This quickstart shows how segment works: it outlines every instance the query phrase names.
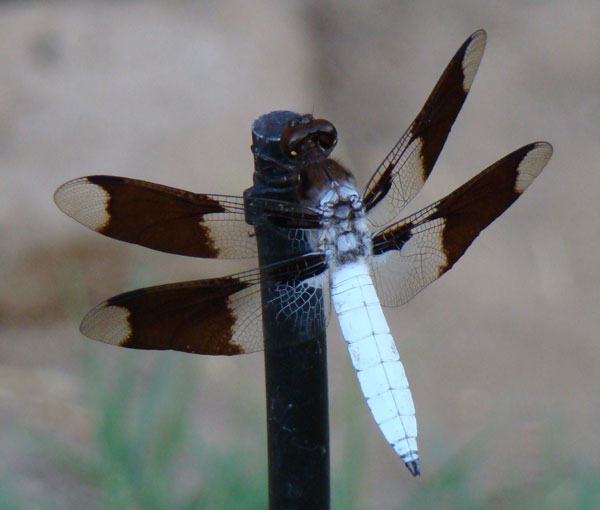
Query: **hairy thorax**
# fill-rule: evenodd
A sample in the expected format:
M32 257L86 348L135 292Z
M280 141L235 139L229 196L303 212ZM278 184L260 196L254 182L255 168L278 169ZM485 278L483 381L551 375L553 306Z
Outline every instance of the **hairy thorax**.
M372 252L371 239L364 208L356 188L353 175L331 158L313 165L308 165L304 171L303 181L311 186L303 187L306 191L303 197L306 205L317 212L322 216L322 231L317 240L316 249L321 250L325 253L332 268L350 262L370 256Z

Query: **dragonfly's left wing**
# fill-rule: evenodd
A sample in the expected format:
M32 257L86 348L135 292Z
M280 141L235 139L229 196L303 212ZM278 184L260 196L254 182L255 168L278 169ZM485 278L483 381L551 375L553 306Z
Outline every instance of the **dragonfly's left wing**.
M254 227L246 223L244 198L235 196L200 194L145 181L115 176L98 175L75 179L64 184L55 193L54 200L62 211L90 229L112 238L169 253L206 258L236 258L255 257L257 252ZM320 224L318 216L291 203L266 199L252 199L251 206L275 227L283 235L294 241L305 238L305 233L318 228Z
M374 226L382 226L397 218L400 212L413 197L420 191L430 174L469 91L483 54L486 42L486 32L479 29L465 41L449 63L420 112L411 125L385 158L369 181L363 193L363 202L368 213L368 219Z
M224 277L163 285L136 290L115 296L92 309L84 318L80 327L82 333L92 339L129 348L160 350L171 350L212 355L233 355L263 350L262 315L260 287L261 278L268 277L272 285L268 286L268 298L276 301L286 318L292 318L296 327L309 334L321 327L329 308L318 306L317 295L328 293L328 285L325 277L326 263L323 255L317 253L293 259L257 270L248 271Z
M542 170L552 155L552 146L545 142L537 142L522 147L493 164L444 198L409 217L373 235L374 268L374 280L381 303L385 306L398 306L412 299L416 294L451 268L482 230L490 224L516 200Z

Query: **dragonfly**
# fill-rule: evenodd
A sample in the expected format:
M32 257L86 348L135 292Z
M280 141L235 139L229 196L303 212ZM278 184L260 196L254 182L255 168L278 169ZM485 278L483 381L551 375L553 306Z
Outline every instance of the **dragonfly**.
M397 217L423 186L430 175L473 82L485 48L486 32L478 29L462 44L447 66L416 118L383 160L362 191L358 191L352 173L330 156L338 141L336 128L330 121L303 114L286 125L280 138L284 169L292 178L298 199L293 202L259 198L255 204L278 235L300 246L292 258L265 267L222 277L148 287L117 295L96 306L84 318L79 329L89 338L124 347L138 349L171 350L208 355L235 355L263 350L261 285L268 290L268 301L277 303L282 317L293 320L294 327L310 334L330 311L328 306L318 307L300 296L324 295L332 303L361 388L374 419L386 439L414 476L420 473L415 407L406 374L382 308L403 305L453 266L483 229L504 212L538 176L552 155L552 146L546 142L532 142L503 157L443 198L403 219ZM53 198L60 209L86 227L112 238L169 253L202 258L244 258L257 256L256 228L246 222L244 197L196 193L125 177L98 175L73 179L60 187Z

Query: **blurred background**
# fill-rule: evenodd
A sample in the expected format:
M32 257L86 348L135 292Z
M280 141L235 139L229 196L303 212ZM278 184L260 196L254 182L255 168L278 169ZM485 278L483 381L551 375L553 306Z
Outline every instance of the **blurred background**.
M238 194L251 185L250 125L260 114L281 108L311 113L334 121L341 139L336 156L354 172L361 186L414 118L454 51L476 28L488 30L488 45L476 80L432 176L407 213L436 200L503 155L533 140L547 140L555 146L554 158L523 198L482 234L454 269L408 304L386 313L410 380L417 410L423 476L414 480L380 434L362 399L335 319L329 329L333 508L597 508L600 504L600 344L599 340L600 254L600 5L596 0L565 2L467 0L422 2L335 0L293 2L225 0L218 2L168 1L0 1L0 508L265 508L266 476L263 361L261 353L228 359L170 353L136 352L92 342L79 335L78 324L86 310L109 296L141 286L221 275L252 267L254 261L205 261L157 253L101 237L64 216L52 202L53 191L69 178L100 173L128 176L199 192Z

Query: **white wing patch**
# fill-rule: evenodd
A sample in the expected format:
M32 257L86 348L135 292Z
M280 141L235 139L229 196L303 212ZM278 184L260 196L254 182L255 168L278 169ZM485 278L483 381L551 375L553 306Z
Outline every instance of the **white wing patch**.
M519 193L523 192L540 173L552 155L553 150L550 144L542 142L539 142L523 159L518 166L517 171L518 175L515 184L515 191Z
M129 321L130 313L128 309L124 307L116 305L105 305L104 303L89 311L81 323L80 329L82 333L89 337L109 344L120 345L127 341L131 336L132 332L131 325Z
M463 89L465 93L469 91L478 69L485 47L487 37L485 31L479 30L473 34L471 42L466 50L462 63L463 72L464 76L463 81Z
M110 218L107 209L110 200L110 196L102 187L92 183L86 178L80 178L68 182L59 188L54 195L54 199L59 208L66 214L92 230L99 230L108 224Z

